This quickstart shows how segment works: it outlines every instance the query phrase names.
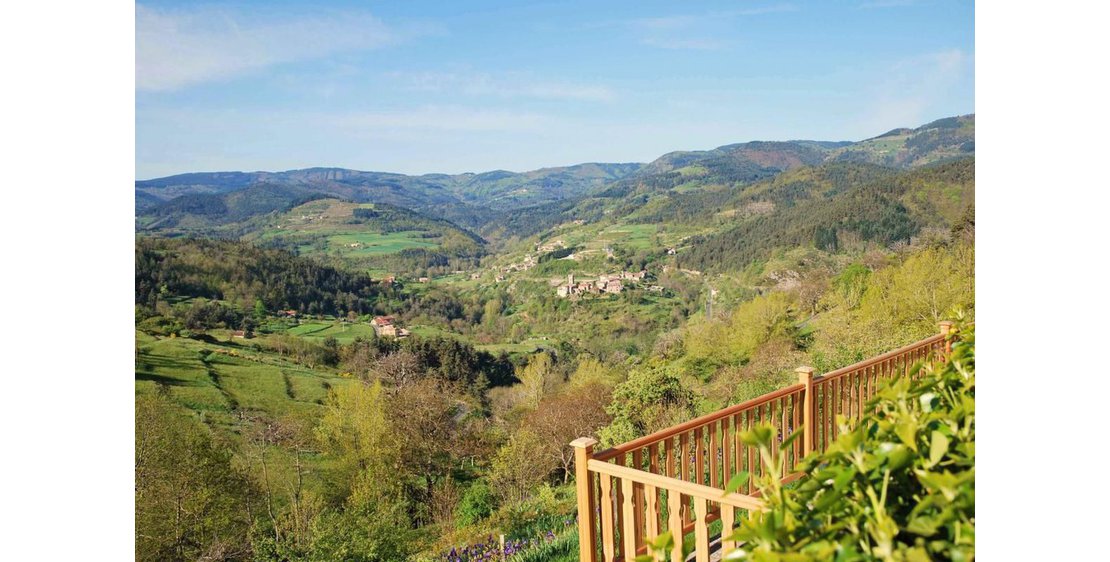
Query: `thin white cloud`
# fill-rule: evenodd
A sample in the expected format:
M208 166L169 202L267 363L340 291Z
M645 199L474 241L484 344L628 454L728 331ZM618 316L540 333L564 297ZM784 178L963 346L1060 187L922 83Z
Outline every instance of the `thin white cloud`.
M736 18L797 11L797 7L791 4L775 4L731 10L702 13L640 18L624 21L622 25L636 31L640 36L639 42L644 45L663 49L704 50L720 50L728 47L731 42L706 34L706 30L716 29L721 32L722 25Z
M708 51L724 49L728 44L727 42L711 38L687 37L668 37L664 38L654 37L649 37L641 40L641 44L659 48L677 50L704 50Z
M771 5L731 10L694 14L683 14L667 16L640 18L629 20L623 23L631 27L650 30L685 29L731 18L798 11L797 7L791 4L776 4Z
M496 75L463 71L459 72L396 72L386 75L389 79L397 81L404 87L419 91L460 93L473 96L508 98L525 98L605 102L614 100L617 96L612 89L604 85L545 80L526 74L510 74Z
M862 9L874 9L891 8L911 6L917 3L915 0L874 0L860 4L858 7Z
M232 78L275 65L318 58L336 53L377 48L398 41L398 35L372 16L364 13L333 14L329 16L291 17L262 20L212 8L169 10L136 4L136 88L142 91L170 91L201 83Z
M675 16L670 16L646 18L640 18L629 21L628 24L634 27L653 30L666 29L686 28L700 21L705 16L695 15L677 15Z
M426 106L421 108L411 109L353 112L323 117L329 126L369 134L408 131L522 132L539 131L557 120L544 114L508 110L449 106Z
M967 79L973 79L973 56L958 49L951 49L909 58L896 62L889 70L884 81L877 86L875 100L868 109L869 114L862 122L869 130L884 130L900 126L918 126L930 117L934 107Z

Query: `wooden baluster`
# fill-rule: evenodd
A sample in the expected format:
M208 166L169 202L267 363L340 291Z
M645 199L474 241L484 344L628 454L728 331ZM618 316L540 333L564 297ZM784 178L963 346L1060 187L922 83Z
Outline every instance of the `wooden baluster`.
M664 458L666 474L669 477L675 477L676 472L675 467L675 453L676 449L673 443L673 438L668 438L663 441L664 445Z
M624 502L623 491L623 487L618 484L613 486L612 492L614 497L614 533L622 533L623 539L624 520L623 516L624 512L622 508ZM624 453L620 453L613 458L614 464L621 466L627 466L627 455ZM622 540L616 540L614 544L615 552L618 557L623 557L625 553L622 551Z
M644 521L644 490L638 487L633 490L632 499L634 510L634 518L635 540L636 544L641 544L644 537L643 533L645 528ZM636 470L644 470L642 454L642 449L637 448L633 453L633 465Z
M721 539L721 550L722 558L728 555L736 546L735 541L727 540L733 532L735 520L735 508L729 505L721 504L720 509L722 526Z
M776 417L775 410L775 404L773 400L765 405L766 410L764 420L770 424L773 432L775 431L774 426ZM771 437L770 447L769 447L771 455L774 456L778 449L778 436L773 433ZM762 410L765 407L761 407Z
M793 424L792 422L793 431L803 431L803 435L793 442L793 455L794 461L791 472L797 471L795 469L802 457L802 452L807 438L810 442L810 447L812 447L812 428L802 426L806 423L802 418L804 411L803 400L808 395L808 390L803 390L806 394L800 394L796 393L792 395L793 407L792 406Z
M709 562L709 541L708 526L706 522L707 507L706 498L694 497L695 529L695 549L697 562Z
M622 514L622 520L623 524L621 536L622 538L622 555L625 560L631 560L636 556L638 531L636 524L638 518L636 513L637 509L634 500L635 493L634 484L630 479L621 479L621 485L623 501Z
M744 453L740 435L743 430L743 420L742 413L736 413L733 417L733 424L734 428L733 435L733 472L738 473L744 470Z
M789 400L791 400L791 395L778 399L780 410L780 417L779 421L780 427L780 436L784 442L789 437L788 430L789 426L788 419L788 410L787 405ZM782 449L780 445L780 451L782 458L782 465L780 478L785 478L789 473L790 460L789 457L789 449Z
M668 490L668 528L671 533L674 540L671 552L671 562L684 562L683 551L684 534L683 531L683 516L681 507L684 503L680 493L673 490Z
M589 438L578 438L570 444L575 449L575 468L577 503L579 539L579 562L596 562L596 537L594 529L595 516L594 509L596 503L587 463L593 454L593 447L597 444L596 440Z
M612 494L611 476L604 474L599 474L600 479L601 505L601 529L603 553L605 562L614 562L616 555L615 549L616 545L614 534L614 507L615 499Z
M733 465L732 448L732 417L726 417L721 420L721 436L722 458L722 482L725 486L735 472Z
M719 450L719 439L717 427L718 423L715 421L709 425L709 453L710 486L715 487L720 487L719 473L720 465L718 458Z
M824 441L822 450L827 450L831 441L834 436L833 429L835 418L831 410L833 403L833 385L831 380L827 380L823 386L824 425Z
M685 432L680 435L680 455L679 464L680 472L678 478L684 481L689 481L690 477L690 471L689 452L690 454L689 434Z
M854 420L856 413L856 402L858 399L857 378L859 374L859 371L849 373L847 381L848 390L847 395L848 400L847 409L848 407L847 417Z
M645 520L646 524L645 535L646 539L653 540L660 534L660 523L661 523L658 499L659 490L655 486L644 484L644 495L646 502L646 507Z
M755 481L757 475L756 454L755 447L745 444L747 452L747 470L750 475L747 484L747 494L751 494L756 490ZM747 411L746 429L750 431L754 427L755 421L755 409Z
M691 475L690 450L691 446L688 431L680 434L681 450L681 457L680 462L681 474L679 478L684 481L690 481ZM684 520L689 521L693 517L686 505L683 505L683 510Z
M662 526L661 513L658 507L660 504L659 490L653 486L650 493L645 492L648 499L648 504L651 515L647 520L648 528L656 530L654 534L648 533L651 538L659 534L659 530ZM652 474L660 474L659 455L659 450L658 443L654 443L648 446L650 458L649 469Z
M703 431L701 427L698 427L693 430L694 436L694 478L690 481L704 485L705 483L705 475L704 471L705 465L705 448Z

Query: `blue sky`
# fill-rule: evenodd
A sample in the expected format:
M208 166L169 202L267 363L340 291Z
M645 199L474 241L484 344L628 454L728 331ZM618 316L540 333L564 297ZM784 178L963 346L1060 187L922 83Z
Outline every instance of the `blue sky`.
M852 2L733 1L729 2L443 2L400 0L385 2L139 2L136 9L136 176L142 179L190 171L281 170L321 165L409 173L523 170L593 161L642 163L672 150L706 149L733 142L795 139L860 140L900 126L916 126L937 118L974 112L974 5L964 1L860 0Z

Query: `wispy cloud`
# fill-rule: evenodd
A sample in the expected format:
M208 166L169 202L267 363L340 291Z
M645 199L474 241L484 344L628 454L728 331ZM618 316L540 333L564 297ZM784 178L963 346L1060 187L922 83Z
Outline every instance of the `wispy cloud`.
M791 4L774 4L739 9L692 14L686 14L630 19L619 24L632 29L640 35L639 42L644 45L666 49L712 50L725 49L731 43L705 32L717 28L733 19L767 14L797 11L797 7Z
M966 79L973 79L973 56L959 49L951 49L900 60L890 67L886 79L877 86L875 100L869 109L870 114L864 121L869 130L884 130L896 126L908 126L919 124L929 117L930 110Z
M321 120L332 127L370 134L409 131L524 132L541 130L553 123L554 119L543 114L509 110L452 106L426 106L420 108L410 109L352 112L326 116Z
M460 71L450 72L390 73L388 77L411 89L423 91L440 92L451 92L474 96L509 98L524 98L606 102L616 99L616 93L610 88L604 85L545 80L526 74L515 73L494 75L492 74Z
M348 13L325 16L307 16L261 19L214 8L166 9L136 5L136 88L143 91L170 91L201 83L232 78L275 65L318 58L336 53L377 48L399 41L399 35L376 18L366 13Z
M641 44L659 48L677 50L703 50L710 51L723 49L729 44L725 41L711 38L693 37L649 37L641 40Z
M859 5L858 8L865 9L873 9L892 8L910 6L916 4L916 0L870 0Z

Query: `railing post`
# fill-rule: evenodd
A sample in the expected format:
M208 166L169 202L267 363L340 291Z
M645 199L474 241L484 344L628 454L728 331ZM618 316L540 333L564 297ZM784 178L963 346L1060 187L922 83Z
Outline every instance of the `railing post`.
M588 461L593 455L593 448L598 442L591 438L578 438L570 444L575 450L575 470L580 553L579 558L580 562L596 562L596 545L595 537L593 488L589 479Z
M949 338L954 322L946 320L939 322L939 327L941 335L945 336L945 342L944 346L945 352L945 358L947 359L951 352L951 341Z
M798 376L799 383L805 385L803 397L803 456L807 455L813 451L815 430L813 426L814 414L814 403L815 399L813 386L814 370L812 367L802 366L795 370Z

